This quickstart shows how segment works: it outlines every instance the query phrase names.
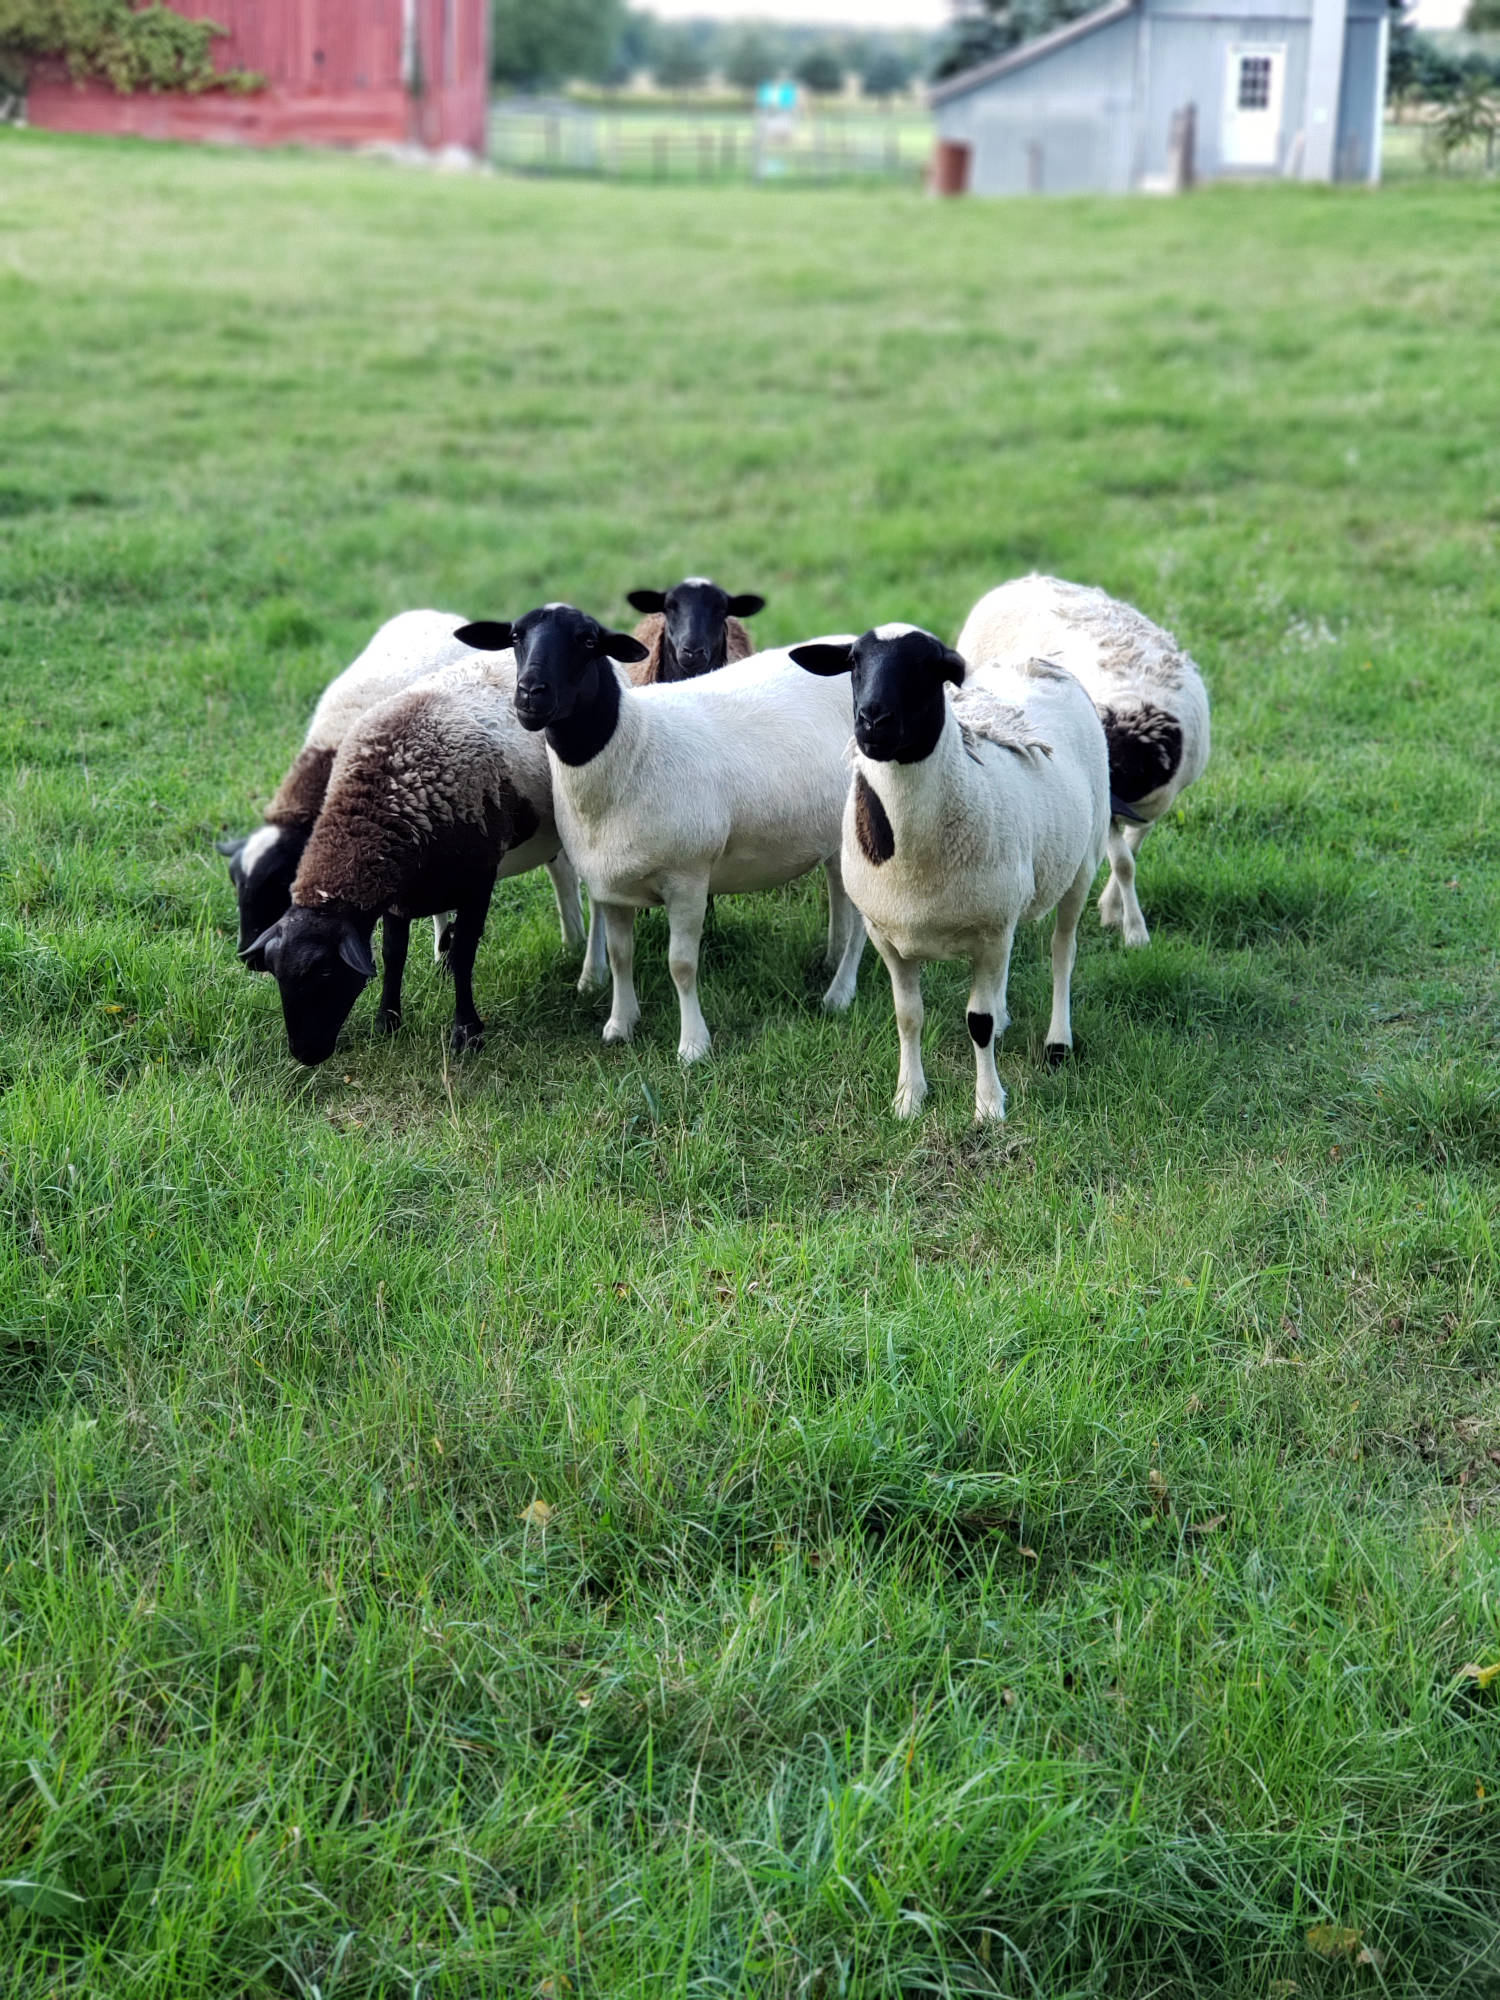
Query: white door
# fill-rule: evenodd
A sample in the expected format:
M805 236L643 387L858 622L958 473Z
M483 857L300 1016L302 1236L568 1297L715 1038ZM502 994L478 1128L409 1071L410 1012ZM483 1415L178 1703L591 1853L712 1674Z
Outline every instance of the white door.
M1223 129L1223 164L1227 167L1276 167L1279 158L1284 88L1286 49L1284 45L1235 46L1228 49Z

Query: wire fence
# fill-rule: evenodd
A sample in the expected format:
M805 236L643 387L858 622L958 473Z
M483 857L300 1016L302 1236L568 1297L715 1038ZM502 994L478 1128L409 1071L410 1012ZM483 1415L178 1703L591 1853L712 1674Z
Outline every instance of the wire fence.
M491 117L491 157L500 168L522 173L588 176L647 181L835 181L874 177L914 179L921 171L930 145L930 127L894 116L861 119L781 118L624 113L505 104L494 107Z

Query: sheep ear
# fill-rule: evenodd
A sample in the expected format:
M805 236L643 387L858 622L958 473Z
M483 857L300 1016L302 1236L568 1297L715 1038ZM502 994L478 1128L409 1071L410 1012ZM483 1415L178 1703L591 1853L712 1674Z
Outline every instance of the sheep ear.
M832 677L852 670L854 649L852 644L826 643L814 643L791 647L789 657L797 664L813 674L823 677Z
M598 639L596 649L601 654L623 663L636 663L649 658L649 648L630 635L613 631L603 631Z
M951 648L943 647L941 657L942 678L960 687L964 684L967 671L967 664L961 655Z
M627 592L627 602L634 608L644 613L659 613L665 610L665 593L648 589L640 589Z
M248 836L234 838L215 841L215 849L220 855L232 860L238 858L247 842Z
M752 592L729 596L727 608L729 615L741 618L752 618L765 609L766 599L762 595Z
M340 939L339 956L344 963L366 979L375 978L377 969L370 948L351 924L345 927Z
M249 969L256 971L273 971L282 939L282 921L280 917L239 954Z
M461 626L452 635L462 643L474 649L489 652L497 652L509 649L513 641L513 625L507 621L481 620Z

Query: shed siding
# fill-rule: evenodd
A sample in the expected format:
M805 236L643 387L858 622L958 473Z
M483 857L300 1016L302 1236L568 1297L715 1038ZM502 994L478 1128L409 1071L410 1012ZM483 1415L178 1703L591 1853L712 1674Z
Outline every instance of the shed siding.
M939 106L936 119L940 136L969 144L973 149L970 183L976 193L1127 191L1131 184L1132 144L1131 130L1136 36L1135 20L1123 19L1056 51L1052 56Z
M1349 19L1339 107L1339 131L1334 163L1335 177L1340 180L1367 180L1378 177L1379 147L1384 99L1384 73L1387 30L1383 16Z
M1300 124L1300 110L1305 92L1308 27L1306 18L1290 17L1283 12L1230 17L1217 13L1149 12L1150 56L1143 127L1145 144L1142 171L1149 174L1165 171L1167 130L1172 113L1190 102L1197 107L1197 169L1204 178L1248 170L1227 167L1224 157L1224 112L1231 51L1242 46L1285 46L1286 64L1282 119L1275 166L1262 171L1266 175L1284 173Z
M1197 111L1197 172L1206 179L1228 174L1269 177L1300 172L1307 153L1306 115L1312 0L1141 0L1137 10L965 89L949 85L935 107L938 134L971 146L970 186L979 194L1082 191L1122 192L1166 173L1172 115L1191 103ZM1383 96L1384 0L1349 0L1333 168L1337 179L1367 179L1377 172ZM1280 121L1273 164L1249 167L1226 157L1226 115L1234 50L1261 47L1285 49Z

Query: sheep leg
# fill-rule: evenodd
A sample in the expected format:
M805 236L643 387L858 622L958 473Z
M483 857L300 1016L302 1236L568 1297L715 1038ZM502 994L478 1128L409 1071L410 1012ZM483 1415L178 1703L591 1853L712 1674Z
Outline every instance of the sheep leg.
M475 1005L472 983L473 968L487 919L494 878L492 873L482 894L460 904L455 912L449 957L455 988L455 1017L452 1032L452 1045L456 1053L482 1046L483 1024Z
M707 900L705 880L679 877L663 886L669 924L669 969L679 996L680 1016L679 1060L689 1064L709 1054L711 1036L699 1004L697 988L699 954Z
M920 961L905 959L891 944L877 933L871 934L890 975L900 1048L897 1092L894 1102L895 1115L904 1118L914 1117L920 1109L927 1093L921 1054L921 1035L924 1013L920 984Z
M409 945L410 922L387 913L383 919L383 978L377 1024L382 1033L393 1033L400 1027L402 1015L402 986Z
M1057 1066L1073 1049L1070 1004L1070 981L1076 954L1078 924L1092 883L1094 868L1086 863L1057 906L1052 939L1053 1000L1044 1053L1049 1066Z
M447 955L451 945L453 921L453 916L450 912L436 915L431 919L433 928L433 949L434 961L441 972L447 970Z
M563 940L569 950L576 950L584 945L585 939L579 880L571 861L564 850L560 850L557 856L546 867L554 890Z
M633 1036L640 1012L633 981L635 911L629 906L602 903L599 907L603 918L613 983L611 1012L602 1033L605 1043L629 1042Z
M843 1012L850 1006L855 994L858 970L866 938L864 919L847 894L838 857L834 855L825 864L829 903L828 964L835 974L820 1004L826 1012Z
M1149 943L1149 934L1138 900L1135 885L1135 854L1149 829L1149 824L1122 825L1114 820L1109 829L1107 848L1111 872L1099 905L1101 922L1107 927L1121 929L1126 947L1139 947Z
M603 985L608 977L608 964L606 946L606 931L600 903L590 893L588 934L583 966L577 984L577 991L585 994Z
M995 1047L1009 1023L1007 999L1008 971L1014 934L1013 923L998 939L988 943L972 960L972 981L967 1010L967 1025L974 1045L976 1061L975 1123L1003 1120L1007 1111L1005 1095L996 1070Z

